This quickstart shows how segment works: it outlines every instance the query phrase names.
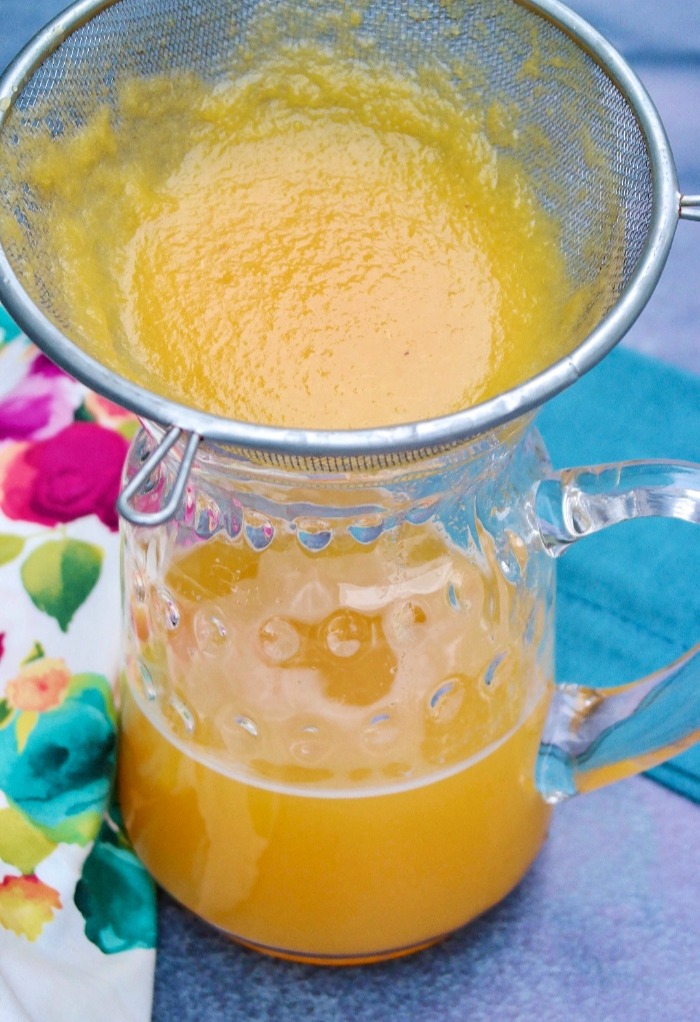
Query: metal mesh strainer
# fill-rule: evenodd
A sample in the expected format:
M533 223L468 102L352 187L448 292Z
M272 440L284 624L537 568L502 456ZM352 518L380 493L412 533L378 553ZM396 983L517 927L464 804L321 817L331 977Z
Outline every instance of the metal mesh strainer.
M438 450L515 418L564 388L599 360L626 331L648 299L662 269L683 204L665 134L652 105L636 78L610 46L580 19L554 0L359 0L353 5L320 0L302 4L273 0L81 0L48 26L6 71L0 89L0 298L27 332L49 356L88 385L152 421L174 427L168 442L190 432L189 455L193 456L199 438L224 443L266 462L343 470L357 465L385 465ZM128 77L190 71L213 83L249 66L264 49L313 37L332 48L341 38L366 60L381 59L409 69L429 61L451 78L454 91L470 105L497 102L518 111L518 130L500 144L525 163L538 198L561 220L564 252L572 277L583 284L596 282L596 301L582 310L566 357L523 385L475 407L440 419L377 430L347 431L284 430L242 423L186 408L121 378L89 357L55 280L44 234L52 208L31 192L23 172L36 134L71 135L100 105L113 103L118 84ZM688 215L696 215L695 200L687 200Z

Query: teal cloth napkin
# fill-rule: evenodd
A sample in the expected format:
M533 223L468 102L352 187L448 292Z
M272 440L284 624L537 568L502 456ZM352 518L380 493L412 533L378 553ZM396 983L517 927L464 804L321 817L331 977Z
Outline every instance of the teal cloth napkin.
M650 672L677 658L700 638L700 531L686 522L649 519L620 525L576 544L558 563L557 680L594 685L620 684ZM577 384L552 401L540 413L538 422L555 468L632 459L661 459L700 460L700 379L623 349L617 349ZM649 772L650 776L700 803L700 743L673 760Z

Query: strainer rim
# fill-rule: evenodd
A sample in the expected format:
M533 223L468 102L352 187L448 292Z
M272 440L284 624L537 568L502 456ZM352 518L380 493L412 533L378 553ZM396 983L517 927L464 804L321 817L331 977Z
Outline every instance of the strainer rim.
M503 393L452 414L412 422L357 429L311 429L270 426L233 419L196 409L152 392L109 369L90 356L46 318L21 285L0 242L0 300L26 334L53 361L85 385L149 421L178 428L206 439L281 456L344 458L360 456L370 457L451 446L489 431L535 409L577 381L594 366L622 339L649 300L666 262L679 217L681 195L670 145L658 112L644 85L621 54L587 21L558 0L511 0L561 29L593 59L627 101L644 136L651 167L653 189L652 214L646 240L633 274L610 311L574 350L545 369ZM40 30L0 75L0 134L19 94L33 74L61 43L99 13L126 0L77 0Z

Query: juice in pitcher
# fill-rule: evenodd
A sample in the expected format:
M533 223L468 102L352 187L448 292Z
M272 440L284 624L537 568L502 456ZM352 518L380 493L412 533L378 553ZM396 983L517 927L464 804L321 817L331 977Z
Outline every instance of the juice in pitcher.
M408 523L367 546L339 535L325 551L311 555L282 525L264 551L253 551L245 540L219 537L176 554L160 587L145 587L138 566L150 558L147 548L127 552L134 571L125 582L136 596L128 629L129 653L123 697L119 783L125 821L138 852L170 893L210 922L258 949L301 959L355 963L413 950L457 928L501 899L526 872L544 838L549 811L532 784L534 762L548 697L547 659L541 656L542 607L507 583L490 554L477 566L433 527Z

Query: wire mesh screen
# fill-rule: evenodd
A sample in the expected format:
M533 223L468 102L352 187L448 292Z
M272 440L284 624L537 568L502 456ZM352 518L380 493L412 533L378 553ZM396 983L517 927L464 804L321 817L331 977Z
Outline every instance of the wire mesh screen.
M484 109L484 131L497 151L515 157L525 168L537 198L561 223L561 243L571 277L583 285L595 283L593 296L580 311L567 347L573 351L612 308L633 273L648 238L653 210L653 184L647 144L633 109L602 67L573 38L533 7L515 0L404 0L342 4L320 0L303 4L264 0L117 0L96 12L51 52L26 82L0 135L0 238L21 285L49 320L79 345L87 343L57 287L52 253L46 243L46 225L51 215L51 200L39 200L27 183L26 169L37 136L69 137L103 105L114 107L118 86L127 79L190 72L212 83L243 73L274 47L315 39L331 50L338 44L364 62L383 61L409 73L429 65L448 78L455 95L468 106Z

